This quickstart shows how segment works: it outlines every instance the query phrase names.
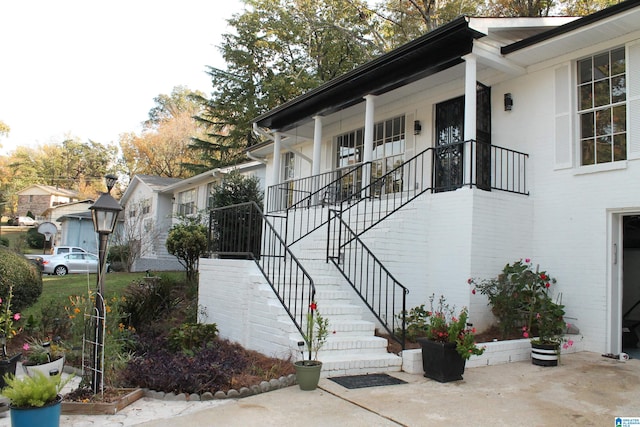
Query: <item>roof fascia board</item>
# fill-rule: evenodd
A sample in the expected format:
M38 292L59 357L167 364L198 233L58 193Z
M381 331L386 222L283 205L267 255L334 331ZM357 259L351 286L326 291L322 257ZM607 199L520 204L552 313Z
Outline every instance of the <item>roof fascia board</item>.
M274 117L281 115L288 110L293 112L295 108L305 103L310 103L313 98L317 99L318 108L322 104L321 95L328 99L332 93L341 93L343 89L352 88L358 85L358 80L363 80L380 72L381 68L400 64L402 60L412 56L418 50L423 49L446 39L446 35L454 35L462 31L466 32L470 37L477 38L485 35L469 27L469 17L462 16L390 52L370 61L355 69L314 89L255 118L253 122L263 127L267 127ZM382 82L379 87L389 90L402 84L397 81ZM345 108L362 100L354 99L339 107ZM376 89L370 89L372 94ZM323 111L315 111L319 114ZM275 126L273 130L279 130Z
M589 25L606 19L640 6L640 0L629 0L594 13L560 26L503 47L501 49L501 53L505 55L523 49L573 31L578 30Z

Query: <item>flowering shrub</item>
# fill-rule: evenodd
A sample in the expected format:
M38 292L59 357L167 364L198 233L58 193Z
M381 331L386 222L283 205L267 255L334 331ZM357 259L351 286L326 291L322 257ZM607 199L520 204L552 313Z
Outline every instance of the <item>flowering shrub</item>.
M21 313L13 313L11 309L11 303L13 296L13 284L9 283L7 296L4 300L0 297L0 326L1 324L0 338L2 345L2 356L6 358L7 354L6 347L8 340L14 337L17 333L14 323L21 319Z
M455 342L457 351L463 359L467 360L473 355L480 355L484 353L484 348L476 346L474 333L477 331L467 323L468 315L468 311L466 307L462 309L457 316L455 312L455 308L448 305L444 296L440 296L436 305L434 307L435 299L435 294L429 298L431 309L427 311L422 305L411 310L412 315L408 322L407 330L411 330L413 336L422 336L430 340L438 342Z
M324 318L319 312L317 308L317 304L314 300L309 307L310 309L307 315L307 319L303 336L304 341L300 343L305 346L306 346L308 354L308 360L312 360L317 361L318 352L326 342L329 332L329 324L328 319Z
M557 281L545 271L541 271L537 266L534 270L530 259L521 259L511 264L507 264L500 275L492 279L479 281L472 278L468 280L474 294L478 292L487 296L493 313L498 319L500 328L504 338L512 331L519 329L525 338L532 338L537 335L539 343L560 343L566 327L564 320L564 306L560 303L561 297L555 302L551 296L552 290Z

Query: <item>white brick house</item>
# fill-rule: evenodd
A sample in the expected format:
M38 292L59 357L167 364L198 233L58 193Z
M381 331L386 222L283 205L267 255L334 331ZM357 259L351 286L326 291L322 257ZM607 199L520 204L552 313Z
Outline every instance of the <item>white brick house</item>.
M291 304L289 289L306 290L312 279L319 306L338 330L322 356L326 370L356 372L399 368L397 362L355 362L354 349L363 345L336 341L353 334L346 324L349 318L397 328L392 318L401 308L397 282L408 289L406 308L425 303L430 294L444 294L451 304L469 307L472 321L480 329L494 321L482 296L472 295L466 279L494 277L507 262L527 257L557 278L568 317L574 318L583 336L584 350L618 353L622 350L623 316L640 298L640 16L640 1L627 1L584 18L521 18L495 19L462 17L256 118L253 126L267 141L250 149L250 155L267 161L267 218L309 275L275 280L264 248L259 263L221 259L201 260L200 304L207 307L207 320L218 323L221 334L268 354L295 353L298 334L291 318L301 320L309 290L297 304ZM269 240L269 227L264 227L263 240ZM336 294L325 289L326 283L336 287ZM349 355L338 351L352 345ZM282 251L279 258L291 258Z

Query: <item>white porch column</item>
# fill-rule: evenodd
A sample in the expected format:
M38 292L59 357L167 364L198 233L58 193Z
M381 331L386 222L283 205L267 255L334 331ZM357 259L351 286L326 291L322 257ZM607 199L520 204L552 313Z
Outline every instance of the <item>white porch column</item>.
M476 57L473 53L462 57L465 61L465 99L464 122L464 138L465 142L464 151L464 162L463 183L468 184L472 183L474 178L470 175L472 170L472 165L475 165L475 150L472 150L472 145L476 138L476 125L477 103L476 99L477 89L477 66Z
M275 132L274 136L273 155L273 166L272 185L276 185L280 183L281 171L280 172L281 166L281 135L279 132Z
M321 158L322 127L322 116L314 116L314 131L313 150L312 171L312 175L316 175L320 174Z
M370 162L372 159L373 148L374 126L375 100L376 96L372 95L366 95L364 98L366 102L365 107L365 120L364 133L363 162Z
M363 163L371 162L373 153L374 124L375 102L376 95L366 95L364 98L366 103L365 106L365 124L364 128L363 155ZM368 165L362 168L362 187L365 187L369 185L371 180L371 165ZM363 197L367 197L369 194L362 194Z

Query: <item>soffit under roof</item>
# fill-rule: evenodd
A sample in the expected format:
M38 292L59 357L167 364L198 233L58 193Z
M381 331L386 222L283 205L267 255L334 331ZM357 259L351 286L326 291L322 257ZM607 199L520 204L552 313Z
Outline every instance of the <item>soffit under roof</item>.
M519 65L524 67L543 62L572 52L591 47L608 40L612 40L640 30L640 0L634 0L621 3L593 14L512 44L503 47L501 51L504 56Z

